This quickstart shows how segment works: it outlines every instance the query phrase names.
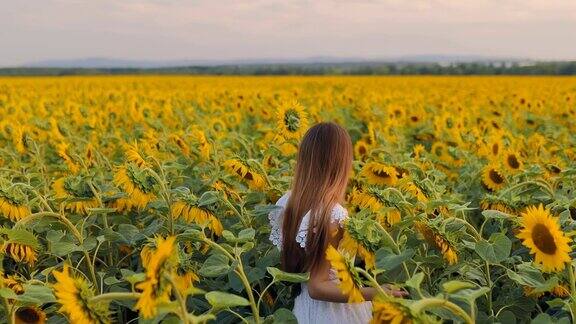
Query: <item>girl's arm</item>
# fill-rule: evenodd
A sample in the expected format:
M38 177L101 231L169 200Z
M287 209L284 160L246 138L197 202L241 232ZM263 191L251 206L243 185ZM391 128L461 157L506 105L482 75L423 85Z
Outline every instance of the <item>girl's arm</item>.
M313 299L324 301L346 303L348 300L348 296L343 294L337 284L337 283L329 279L330 264L329 261L324 258L315 269L310 272L310 278L307 284L309 296ZM361 287L361 292L365 300L369 301L373 299L377 292L376 288L370 287ZM332 237L329 243L336 247L341 237L341 231L337 228L331 228L339 232ZM406 295L406 291L396 290L392 290L384 286L383 285L384 290L397 297L401 297Z
M331 302L347 303L348 299L348 296L343 294L335 282L329 279L329 275L330 263L325 258L318 267L310 273L310 278L307 284L309 296L313 299ZM371 287L363 287L361 290L364 299L369 301L372 300L376 293L376 289Z

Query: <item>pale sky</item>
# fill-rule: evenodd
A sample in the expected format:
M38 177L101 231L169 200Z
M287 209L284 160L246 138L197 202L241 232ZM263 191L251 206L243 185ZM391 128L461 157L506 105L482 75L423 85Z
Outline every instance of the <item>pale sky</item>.
M300 58L319 56L379 58L428 54L497 56L542 59L576 59L576 0L237 0L0 0L0 66L16 65L48 59L70 59L92 57L147 60L200 59Z

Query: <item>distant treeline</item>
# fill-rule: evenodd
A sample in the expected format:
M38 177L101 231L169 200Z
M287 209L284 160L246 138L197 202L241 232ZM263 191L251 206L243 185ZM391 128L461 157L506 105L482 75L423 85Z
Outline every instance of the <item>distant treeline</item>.
M166 74L189 75L576 75L576 61L569 62L489 62L467 63L391 63L373 62L351 63L318 63L296 64L262 64L240 65L167 67L163 68L24 68L0 68L0 75L9 76L21 76L44 75L52 76L71 75L109 75L132 74Z

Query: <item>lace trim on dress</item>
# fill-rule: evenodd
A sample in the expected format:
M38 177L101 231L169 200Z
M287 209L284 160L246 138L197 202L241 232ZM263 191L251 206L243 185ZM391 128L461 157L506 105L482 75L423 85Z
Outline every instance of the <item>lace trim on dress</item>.
M282 213L287 202L289 194L287 193L279 199L275 206L279 207L269 213L268 217L271 225L271 232L269 238L272 243L279 249L281 250L282 246L282 234L281 230L282 224ZM298 244L303 248L305 248L309 223L310 213L309 211L302 219L298 232L295 239ZM331 215L331 222L333 223L337 222L340 227L343 227L344 220L348 217L348 213L346 209L339 204L336 204L333 209Z

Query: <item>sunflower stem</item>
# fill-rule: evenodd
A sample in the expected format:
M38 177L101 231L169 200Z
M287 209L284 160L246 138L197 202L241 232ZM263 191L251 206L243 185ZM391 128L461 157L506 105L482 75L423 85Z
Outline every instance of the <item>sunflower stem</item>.
M475 227L466 221L466 220L458 218L459 217L454 217L450 219L456 220L466 226L472 233L476 239L477 241L481 241L482 239L481 233L478 232Z
M576 313L576 279L574 273L574 267L571 262L568 267L568 272L571 292L570 297L569 307L573 323L575 320L576 322L576 317L575 319Z
M249 281L244 271L243 264L241 259L239 255L235 257L231 254L225 249L215 242L211 240L206 237L202 237L202 241L208 244L214 248L220 251L227 257L232 261L238 261L236 268L234 271L240 279L247 293L250 304L251 309L256 323L260 323L259 308L259 303L256 303Z
M7 318L9 319L9 323L11 324L15 323L15 320L12 307L11 308L7 298L3 297L2 300L3 298L4 305L6 309ZM3 283L4 281L5 280L0 280L0 286L1 288L5 288Z
M379 293L385 296L388 296L389 294L385 292L381 285L378 283L376 279L372 276L365 270L361 268L356 268L357 271L365 276L370 282L373 286L378 292Z
M258 161L257 160L253 160L256 166L257 165L260 170L259 170L262 174L266 181L268 185L269 188L270 186L271 188L272 184L267 174L265 169L262 164Z
M101 208L105 207L104 206L103 202L100 195L91 181L89 181L88 184L98 203ZM111 245L111 244L108 240L107 245L108 243L108 264L112 265L113 261ZM108 223L107 214L103 214L103 220L104 226L106 230L110 230L110 227ZM95 256L96 258L96 253Z
M261 292L259 295L258 301L257 304L257 309L260 309L260 305L262 300L262 298L268 289L274 285L276 283L273 279Z
M171 284L172 286L172 290L174 294L175 295L179 305L181 314L181 319L184 324L188 324L188 313L186 305L186 298L182 296L176 287L176 284L173 279L171 275L166 275L165 278L167 278Z
M233 205L225 196L223 199L227 206L232 209L234 213L238 216L244 227L250 227L250 222L244 218L244 217L240 211L238 211L237 207L236 209Z
M571 290L571 293L574 294L576 293L576 279L574 273L574 266L571 264L569 264L568 271L569 278Z
M238 262L237 267L234 272L239 276L244 286L247 293L255 323L260 323L259 309L254 297L249 281L244 271L243 264L240 255L235 258Z
M168 218L168 223L170 235L174 235L174 220L171 214L171 201L169 192L166 186L166 179L161 165L158 160L153 157L148 157L151 159L157 164L161 173L162 177L156 172L151 168L146 168L156 180L160 186L162 199L163 198L167 205L168 211L169 209L167 220Z
M220 251L227 257L232 261L236 260L235 259L228 251L215 242L211 240L206 237L205 237L201 239L203 240L202 241L207 244Z
M226 309L226 310L231 313L238 317L242 322L247 324L249 323L246 319L236 312L229 308Z
M393 243L395 249L395 253L400 254L401 254L400 248L399 247L396 242L388 232L382 225L377 222L375 223L382 233L383 231L384 235L386 235L389 241ZM407 280L411 277L407 266L405 262L402 262L403 271L404 271Z
M491 279L489 262L488 264L487 260L485 263L485 269L487 282L490 289L487 293L487 305L491 315L494 316L494 313L492 301L492 295L493 283Z

